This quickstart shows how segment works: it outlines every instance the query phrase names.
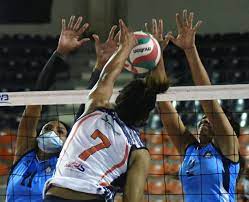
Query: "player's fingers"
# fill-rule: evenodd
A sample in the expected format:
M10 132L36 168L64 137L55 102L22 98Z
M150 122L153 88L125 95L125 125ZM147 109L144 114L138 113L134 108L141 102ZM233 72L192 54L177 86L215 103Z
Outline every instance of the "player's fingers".
M73 29L73 30L77 31L79 28L83 19L83 18L81 15L77 20L77 21L74 26Z
M183 22L185 26L190 26L188 24L187 15L187 11L185 8L183 11Z
M97 34L93 34L92 36L95 42L95 46L98 46L100 43L99 36Z
M120 33L120 29L116 35L115 35L114 39L117 43L119 41Z
M82 45L88 41L90 41L90 38L84 38L79 41L80 45Z
M178 33L182 33L181 32L183 26L179 13L176 13L176 21L178 32Z
M192 11L189 15L188 20L190 28L194 27L193 26L193 22L194 14Z
M78 31L77 33L79 36L82 35L89 26L88 22L87 24L86 22Z
M109 34L108 40L113 40L114 39L115 31L117 27L115 24L113 27L112 25L112 27Z
M157 23L156 19L152 19L152 34L154 35L158 34L158 30Z
M169 31L165 37L165 39L171 41L175 44L176 40L176 39L171 31L170 32Z
M62 28L61 29L62 31L66 30L66 22L64 18L62 18L61 23Z
M194 27L193 29L196 31L198 30L201 25L202 25L203 21L198 21Z
M163 38L163 28L164 30L163 25L163 20L161 19L159 19L158 32L160 38Z
M75 16L71 16L68 24L68 29L72 29L73 27Z
M147 21L145 24L145 32L149 32L148 25Z

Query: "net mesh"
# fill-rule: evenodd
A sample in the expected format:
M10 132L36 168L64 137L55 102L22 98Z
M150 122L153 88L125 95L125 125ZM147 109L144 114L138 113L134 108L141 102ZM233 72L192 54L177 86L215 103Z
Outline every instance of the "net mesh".
M16 146L16 137L18 125L25 105L43 104L43 111L37 132L42 124L55 118L72 125L75 119L79 104L85 102L88 91L51 91L49 92L37 92L5 93L1 94L0 110L1 118L0 127L1 131L0 138L0 201L4 201L6 196L6 186L10 168L13 162ZM248 178L249 160L249 137L248 133L249 93L249 86L245 84L243 85L231 85L192 87L178 87L172 88L165 94L158 96L158 101L163 101L170 100L177 110L183 121L193 134L197 134L197 126L203 115L199 100L205 100L218 99L221 105L229 108L236 120L241 125L241 133L239 139L240 146L241 164L242 168L237 181L236 196L239 201L243 201L244 195L245 179ZM156 109L150 115L148 123L141 131L141 136L149 150L152 159L146 184L144 194L144 201L151 202L163 202L184 201L182 185L179 179L179 170L183 157L178 153L171 140L170 136L164 128L160 119L160 114ZM122 195L117 194L115 201L122 202ZM114 90L113 100L118 90ZM205 199L205 194L202 198Z

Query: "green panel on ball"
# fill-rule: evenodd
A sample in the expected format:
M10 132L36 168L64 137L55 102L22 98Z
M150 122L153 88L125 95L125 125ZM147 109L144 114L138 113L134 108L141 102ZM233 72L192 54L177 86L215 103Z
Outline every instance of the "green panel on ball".
M134 65L141 68L144 68L150 70L154 69L154 68L156 65L154 61L144 61L146 62L141 62L141 63Z
M138 39L138 44L144 44L149 42L150 40L149 36L148 38L142 38Z

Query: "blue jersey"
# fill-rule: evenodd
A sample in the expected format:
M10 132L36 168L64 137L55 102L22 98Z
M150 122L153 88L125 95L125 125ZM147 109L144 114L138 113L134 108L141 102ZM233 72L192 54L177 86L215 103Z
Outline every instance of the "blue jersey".
M55 169L57 158L56 156L44 161L38 161L35 150L31 150L31 151L22 156L20 160L15 164L10 173L8 182L7 186L6 201L9 202L42 202L42 192L46 181L51 178Z
M222 155L212 143L211 143L203 147L200 147L196 144L188 146L186 150L185 156L179 172L180 178L182 183L185 201L188 202L235 202L236 182L240 168L239 163L234 163Z

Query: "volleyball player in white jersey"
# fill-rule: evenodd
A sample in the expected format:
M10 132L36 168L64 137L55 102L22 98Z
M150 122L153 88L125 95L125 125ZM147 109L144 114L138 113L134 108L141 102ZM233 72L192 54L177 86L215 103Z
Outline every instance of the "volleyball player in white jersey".
M123 88L115 101L116 105L113 108L110 103L110 97L112 96L114 84L118 76L121 72L131 50L137 43L133 33L129 32L122 20L119 21L120 31L120 36L119 47L105 66L98 82L89 94L85 112L74 125L60 155L54 177L48 181L45 190L45 201L86 201L91 202L114 201L114 185L124 186L124 202L139 202L143 200L144 188L150 161L150 157L139 137L139 132L135 127L141 125L147 120L149 112L154 108L156 99L156 93L164 91L169 87L164 72L163 60L161 59L158 66L150 75L147 80L136 79ZM126 181L122 183L122 175Z

